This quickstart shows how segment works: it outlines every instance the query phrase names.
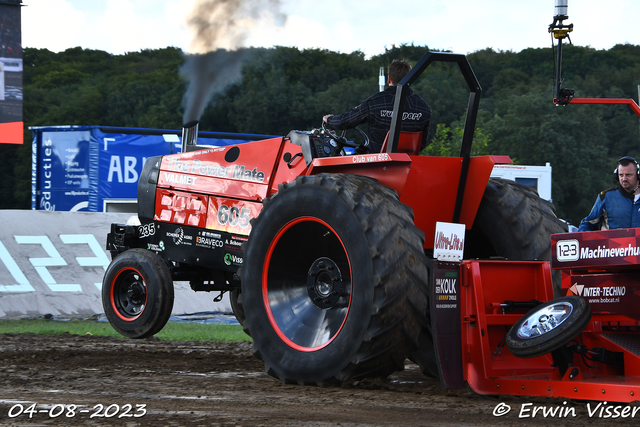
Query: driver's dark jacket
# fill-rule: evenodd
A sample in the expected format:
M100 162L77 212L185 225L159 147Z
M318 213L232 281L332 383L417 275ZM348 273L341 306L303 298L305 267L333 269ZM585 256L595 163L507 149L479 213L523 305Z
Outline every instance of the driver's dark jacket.
M373 95L359 105L341 114L330 116L327 121L330 127L341 130L353 128L366 122L369 124L370 152L380 152L385 138L390 128L397 86L391 86L384 90ZM425 100L408 88L401 127L402 131L416 132L423 131L422 149L426 148L431 114L431 108Z

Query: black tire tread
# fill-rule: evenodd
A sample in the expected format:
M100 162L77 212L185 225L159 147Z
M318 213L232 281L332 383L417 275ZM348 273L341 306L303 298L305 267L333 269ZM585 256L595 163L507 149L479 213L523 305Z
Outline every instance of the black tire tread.
M105 313L112 326L119 333L130 338L139 339L150 337L162 330L170 317L174 301L174 289L171 274L165 261L152 252L141 248L135 248L123 252L113 259L105 273L102 289L102 300ZM144 319L140 318L128 324L121 321L112 312L110 297L110 289L113 270L119 270L121 265L136 266L140 270L146 270L145 266L150 267L151 277L144 277L148 292L155 292L154 303L147 305L145 309Z
M242 325L246 317L242 305L238 301L242 299L242 296L239 288L237 288L230 292L229 293L229 298L232 311L237 321Z
M492 241L498 256L504 256L513 260L550 260L550 234L567 232L567 225L557 218L553 204L539 197L536 190L531 187L509 180L497 178L491 178L488 183L474 224L482 224L492 223L496 224L501 228L502 235L509 236L505 239L499 239L500 236L488 236ZM516 236L515 240L510 236ZM500 240L509 240L505 242Z
M426 297L427 291L426 258L423 251L424 233L414 226L412 210L401 203L395 191L383 186L376 180L363 176L344 174L321 174L314 176L302 176L290 183L279 185L278 193L269 200L265 200L262 213L252 224L254 231L260 227L263 221L268 221L269 213L263 215L271 203L292 188L299 186L314 186L322 188L328 199L339 199L348 205L356 216L366 240L373 263L374 294L371 318L362 320L369 322L359 347L345 364L323 378L291 378L284 376L265 361L265 370L285 383L317 384L369 377L384 377L395 371L403 369L406 356L416 346L427 304ZM245 279L253 254L252 238L245 245L245 260L249 260L242 269L241 278ZM254 353L263 360L260 340L254 337ZM244 332L251 335L253 326L249 315L243 324Z

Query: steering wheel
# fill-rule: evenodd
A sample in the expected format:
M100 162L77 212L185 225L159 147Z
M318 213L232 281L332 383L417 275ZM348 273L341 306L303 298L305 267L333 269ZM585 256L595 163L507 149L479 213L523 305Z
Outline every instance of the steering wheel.
M351 142L347 141L345 136L346 130L342 130L342 133L338 136L328 128L326 127L326 123L322 120L322 133L330 138L337 143L341 152L343 147L347 147L354 148L358 154L363 154L369 152L369 139L367 134L358 127L353 128L361 134L364 140L363 144L358 144Z

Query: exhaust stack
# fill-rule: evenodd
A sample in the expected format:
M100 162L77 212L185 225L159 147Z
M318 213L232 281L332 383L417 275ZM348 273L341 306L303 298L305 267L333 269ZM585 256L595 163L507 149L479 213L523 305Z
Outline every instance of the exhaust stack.
M196 119L183 125L182 140L181 152L184 153L189 151L193 151L197 149L197 144L199 123Z
M560 19L568 19L568 0L556 0L555 3L555 12L554 17L556 17Z

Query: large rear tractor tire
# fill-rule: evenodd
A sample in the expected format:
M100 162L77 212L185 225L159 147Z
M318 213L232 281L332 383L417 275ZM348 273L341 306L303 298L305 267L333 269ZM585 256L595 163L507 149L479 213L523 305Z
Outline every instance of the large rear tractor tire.
M568 232L567 224L557 218L553 204L540 198L536 190L531 187L519 184L514 181L496 178L491 178L487 185L472 228L466 233L464 259L487 259L497 257L512 260L551 260L550 234ZM421 334L419 349L411 353L410 359L419 365L423 373L428 376L438 377L438 369L430 329L426 327ZM553 274L554 295L559 298L561 286L560 272L556 270Z
M233 313L240 325L243 325L245 318L245 314L242 305L238 302L241 297L242 299L240 288L237 288L232 291L229 294L230 303Z
M120 254L111 262L104 276L102 287L102 299L105 315L114 329L121 334L130 338L144 338L154 335L164 327L170 317L174 300L174 291L172 277L168 267L164 260L154 253L144 249L134 248Z
M550 234L568 232L567 224L556 217L553 204L539 197L535 189L510 180L491 178L487 185L472 228L468 234L465 243L465 259L480 258L501 257L511 260L538 260L551 261L550 245ZM560 282L554 280L554 292L560 293Z
M427 308L427 279L423 247L424 235L413 223L412 210L399 202L397 194L377 181L363 176L339 174L298 177L293 183L280 185L278 193L264 202L263 210L252 224L252 233L245 247L244 264L240 271L242 286L240 302L246 316L242 327L253 339L254 353L264 361L266 372L286 383L317 384L369 377L383 377L404 368L404 361L410 350L416 346Z

